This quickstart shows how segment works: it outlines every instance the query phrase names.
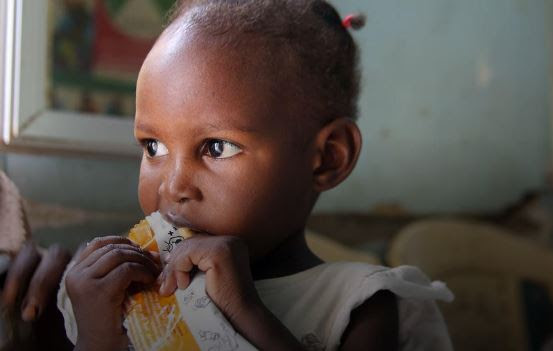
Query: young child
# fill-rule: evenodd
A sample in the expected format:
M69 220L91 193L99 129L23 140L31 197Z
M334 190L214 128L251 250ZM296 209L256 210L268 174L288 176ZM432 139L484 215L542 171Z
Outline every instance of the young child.
M415 267L388 268L357 263L324 263L309 250L304 239L305 223L320 193L339 185L353 170L361 148L361 134L356 124L359 77L356 45L347 29L356 18L341 19L333 7L322 0L202 0L181 2L175 9L173 17L145 60L138 78L135 135L144 148L139 184L139 200L145 215L159 210L170 223L203 232L177 245L161 273L156 258L120 236L95 239L75 258L66 275L65 285L72 307L61 304L62 310L72 308L78 333L73 335L77 350L117 350L128 346L122 326L122 311L127 289L134 282L150 284L158 280L161 294L167 295L188 286L193 268L206 272L206 291L235 329L249 342L262 350L451 350L444 322L433 300L451 300L451 293L441 283L432 283Z

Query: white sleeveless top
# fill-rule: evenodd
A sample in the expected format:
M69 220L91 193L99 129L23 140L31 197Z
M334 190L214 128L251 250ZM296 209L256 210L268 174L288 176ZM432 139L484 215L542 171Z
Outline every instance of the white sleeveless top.
M339 262L326 263L296 274L279 278L256 281L255 285L263 302L309 351L330 351L339 349L341 337L348 325L351 311L360 305L379 290L389 290L398 297L399 324L399 349L403 351L428 350L444 351L453 350L444 321L434 300L453 301L453 295L443 282L431 282L417 267L405 266L389 268L361 263Z
M349 322L350 312L380 290L389 290L398 297L399 324L399 350L404 351L444 351L453 350L443 318L434 301L440 300L449 302L453 300L453 295L444 283L438 281L432 282L416 267L404 266L389 268L361 263L337 262L322 264L313 268L288 276L257 281L255 285L261 299L267 307L295 336L310 351L333 351L339 348L341 337ZM67 335L74 344L77 337L77 330L70 300L66 293L63 279L58 295L58 307L64 316Z

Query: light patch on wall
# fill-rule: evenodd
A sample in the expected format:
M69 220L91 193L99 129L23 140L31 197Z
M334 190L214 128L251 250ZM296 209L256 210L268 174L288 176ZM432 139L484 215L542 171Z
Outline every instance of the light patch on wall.
M491 66L490 68L489 62L488 55L485 54L480 56L477 60L477 65L476 63L477 71L477 86L481 88L485 88L489 86L493 76L493 72Z

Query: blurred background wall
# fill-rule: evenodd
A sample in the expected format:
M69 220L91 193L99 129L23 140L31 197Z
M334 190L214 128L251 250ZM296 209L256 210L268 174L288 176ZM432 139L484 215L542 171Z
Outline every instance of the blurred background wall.
M360 124L364 139L362 155L356 170L344 184L324 195L317 207L317 211L367 212L381 204L394 204L414 213L477 212L497 209L514 200L525 190L542 187L549 164L551 145L551 67L553 59L549 45L553 41L551 1L542 0L466 0L374 1L334 0L342 15L359 11L367 14L367 26L354 35L362 50L363 90L360 100ZM0 165L19 186L24 196L37 201L111 212L139 213L136 195L139 160L4 153L0 155Z
M550 26L553 22L552 1L532 0L478 0L364 1L343 0L334 2L343 13L359 10L367 14L367 26L354 35L362 48L363 84L360 125L363 132L364 146L359 164L352 177L345 184L323 196L317 209L366 211L380 203L395 203L414 212L469 212L494 210L516 199L526 189L542 187L550 156L551 85L550 80L553 57L546 45L553 42Z

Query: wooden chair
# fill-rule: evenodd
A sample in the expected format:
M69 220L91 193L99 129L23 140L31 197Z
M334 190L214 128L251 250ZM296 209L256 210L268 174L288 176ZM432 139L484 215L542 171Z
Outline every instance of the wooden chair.
M316 255L326 262L347 261L362 262L376 265L381 264L379 259L375 256L363 251L353 249L342 244L336 241L312 231L308 230L306 232L306 240L309 247Z
M488 224L452 219L437 219L417 222L403 229L394 240L388 254L389 263L393 266L405 264L418 266L432 278L445 281L456 297L453 303L440 305L447 323L455 349L459 351L502 350L542 350L553 329L553 252L534 243Z

